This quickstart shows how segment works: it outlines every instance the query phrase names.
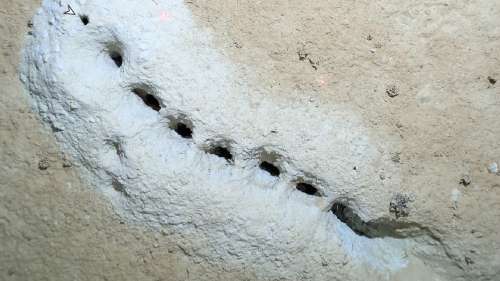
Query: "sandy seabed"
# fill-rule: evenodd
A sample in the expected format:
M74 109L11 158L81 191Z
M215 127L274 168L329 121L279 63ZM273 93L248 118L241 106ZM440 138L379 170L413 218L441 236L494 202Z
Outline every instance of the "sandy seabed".
M411 263L409 267L389 278L396 280L420 280L429 276L438 280L495 280L500 273L500 238L496 223L500 218L500 177L494 170L494 164L500 162L500 91L496 82L500 77L500 4L488 1L404 3L397 1L338 1L316 1L307 5L300 1L280 1L262 3L253 1L185 1L199 27L212 34L214 45L246 75L260 81L259 87L279 103L302 98L306 101L342 104L354 109L374 136L390 136L391 146L387 152L398 166L401 181L396 192L412 195L413 199L406 222L424 226L444 254L426 265L426 260ZM50 130L43 126L31 109L29 97L19 80L20 52L31 29L29 22L39 5L39 1L8 1L0 5L0 28L2 52L0 59L0 141L0 280L257 280L261 274L253 270L200 262L172 239L171 233L128 222L119 216L106 198L80 180L79 164L61 151ZM389 202L372 202L366 198L366 209L385 210L391 215ZM168 20L169 14L159 9L157 17ZM306 279L308 275L297 275L297 279ZM368 273L359 271L360 280ZM380 178L390 178L391 174L382 174ZM421 268L433 268L428 273Z

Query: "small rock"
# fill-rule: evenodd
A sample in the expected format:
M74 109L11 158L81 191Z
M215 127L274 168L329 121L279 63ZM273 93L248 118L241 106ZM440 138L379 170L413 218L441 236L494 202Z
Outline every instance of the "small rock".
M369 41L370 41L374 38L369 34L366 39Z
M497 81L497 80L489 76L487 78L489 82L491 85L495 85Z
M452 208L456 210L457 208L458 210L458 203L460 199L461 195L461 193L457 188L453 189L451 193L451 197L452 203L453 203Z
M7 272L8 276L13 276L15 274L15 270L11 269L10 268Z
M434 153L433 151L433 156L436 157L444 157L444 154L443 153L439 151L435 151Z
M414 201L414 199L408 195L399 193L396 193L391 200L389 210L390 212L395 214L396 218L403 217L407 217L409 214L409 203Z
M63 159L62 167L65 168L67 168L72 167L72 163L67 159Z
M314 60L310 58L308 58L308 60L311 66L314 70L317 70L319 66L319 62L318 60Z
M50 166L49 160L45 157L41 159L38 164L38 168L41 170L45 170L49 168Z
M395 153L391 156L391 160L396 163L400 163L400 154L402 153L398 152L396 153Z
M499 170L498 172L498 164L495 162L491 163L488 167L488 172L492 174L498 174Z
M474 264L474 262L470 257L466 256L465 257L464 259L466 263L468 265Z
M72 167L72 164L70 160L66 154L65 153L61 153L62 166L63 168L67 168Z
M459 183L464 186L466 186L470 185L471 181L472 181L470 176L468 175L463 175L460 180Z
M392 98L393 98L399 95L399 88L395 85L389 85L388 87L387 85L386 91L387 95Z
M300 61L304 61L308 56L309 54L307 53L303 50L299 50L297 53L298 56Z

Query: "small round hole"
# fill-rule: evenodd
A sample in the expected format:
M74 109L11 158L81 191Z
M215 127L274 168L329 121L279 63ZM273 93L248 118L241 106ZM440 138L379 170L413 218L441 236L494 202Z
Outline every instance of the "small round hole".
M261 169L267 172L271 175L276 177L280 175L280 171L279 168L274 165L273 164L266 161L263 161L259 166Z
M208 153L212 154L225 159L229 162L230 162L233 160L233 156L229 150L228 148L221 146L215 146L208 150Z
M161 108L160 104L157 98L154 96L148 93L145 90L138 88L132 90L133 93L142 99L145 104L146 105L152 109L156 111L159 111Z
M117 51L110 51L109 55L110 57L113 61L117 67L121 67L123 63L123 58L121 54Z
M89 23L89 17L86 15L80 15L80 18L82 22L84 25L88 25Z
M177 134L184 138L192 138L192 130L189 126L184 123L180 122L178 122L173 128Z
M182 114L178 115L180 116L168 116L169 122L169 128L173 130L180 136L187 139L191 139L193 134L193 126L192 122L190 122L186 116Z
M300 191L309 195L318 196L320 196L320 194L317 188L312 185L307 183L300 182L296 184L296 189Z

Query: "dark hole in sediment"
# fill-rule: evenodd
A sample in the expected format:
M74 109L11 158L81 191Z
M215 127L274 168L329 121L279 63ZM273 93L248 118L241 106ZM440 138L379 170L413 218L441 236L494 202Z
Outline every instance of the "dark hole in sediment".
M177 134L184 138L192 138L192 134L193 132L191 128L186 124L181 122L177 122L174 126L173 128Z
M400 238L413 237L423 235L431 235L426 228L413 222L408 222L382 218L366 222L361 219L358 214L356 214L354 210L343 202L335 202L331 209L332 213L342 222L346 224L352 231L359 235L371 238L387 237Z
M142 99L145 104L146 105L156 111L159 111L161 108L160 103L156 97L148 93L145 90L138 88L134 89L133 88L132 92Z
M280 171L278 167L277 167L273 164L269 162L265 161L263 161L259 166L262 170L266 171L273 176L277 177L278 176L280 175Z
M346 205L340 202L336 202L338 203L334 203L331 209L332 213L341 221L351 228L355 233L359 235L371 237L371 236L367 234L364 228L366 228L365 224L358 215L354 213L352 209Z
M116 51L110 51L109 54L110 57L113 61L117 67L121 67L123 63L123 58L120 52Z
M221 146L214 146L208 150L208 153L212 154L225 159L230 162L233 160L233 156L228 148Z
M300 191L309 195L317 196L321 196L318 189L312 185L307 183L300 182L296 184L296 189Z
M85 25L89 24L89 17L86 15L80 15L80 18L83 24Z
M492 76L487 76L489 77L487 78L489 82L491 85L495 85L497 81L497 80L491 77Z

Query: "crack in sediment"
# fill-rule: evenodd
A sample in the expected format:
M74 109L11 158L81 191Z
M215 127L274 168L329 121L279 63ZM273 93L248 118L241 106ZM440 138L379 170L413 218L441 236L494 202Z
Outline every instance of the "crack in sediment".
M331 211L340 221L344 223L358 235L370 238L383 238L387 237L403 239L425 235L429 235L429 230L417 223L388 218L383 218L367 221L362 220L359 215L357 215L353 209L342 203L337 202L333 204Z

